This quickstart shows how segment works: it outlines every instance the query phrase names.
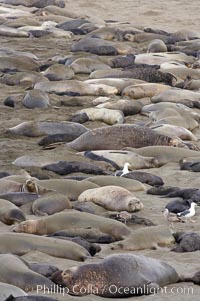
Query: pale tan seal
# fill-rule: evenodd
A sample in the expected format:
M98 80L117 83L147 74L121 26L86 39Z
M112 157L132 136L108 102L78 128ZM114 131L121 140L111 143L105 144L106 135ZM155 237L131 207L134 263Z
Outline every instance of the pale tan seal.
M162 165L163 165L170 162L177 162L177 163L182 159L186 158L187 157L199 157L199 152L193 150L181 148L174 148L166 146L151 146L142 148L138 149L135 149L137 148L132 149L133 152L137 153L143 156L153 156L157 159L159 164ZM129 148L128 149L130 152L131 150L130 148Z
M147 51L149 53L165 52L167 52L167 47L165 43L161 40L160 39L156 39L154 40L153 40L149 43Z
M2 301L6 300L11 294L14 297L18 297L27 296L27 294L23 290L16 286L6 283L0 282L0 300Z
M141 156L133 152L131 152L124 150L116 151L118 150L98 150L96 151L87 151L83 153L84 156L91 159L92 160L98 161L99 160L109 162L116 168L123 168L125 163L128 162L131 169L135 170L139 169L156 167L156 160L152 157Z
M139 211L143 209L143 205L141 201L132 194L132 193L125 189L121 187L113 186L103 186L105 187L101 187L84 191L81 195L79 195L78 201L81 202L94 202L94 203L103 207L108 210L113 211L121 211L134 212Z
M20 232L29 233L27 237L30 237L30 233L39 235L50 234L60 230L69 229L83 228L84 229L90 227L97 229L97 230L110 235L117 240L123 239L127 235L130 233L130 230L123 224L117 221L107 218L87 213L74 210L75 211L67 212L57 213L53 215L46 217L41 218L37 220L28 220L20 224L15 227L15 232ZM71 256L75 256L75 254L71 254ZM42 240L39 241L42 242Z
M105 108L115 110L119 110L123 112L124 116L128 116L137 114L141 112L143 106L141 102L139 101L134 101L127 99L120 99L116 101L105 102L97 105L98 108ZM93 101L93 104L96 104L96 102Z
M55 64L49 67L44 71L42 73L45 77L51 81L56 81L70 79L74 78L74 72L70 67L60 64Z
M112 249L118 249L118 248L123 250L130 251L148 249L154 249L158 247L162 247L171 246L175 241L175 240L171 232L167 226L162 226L161 225L157 226L147 227L135 230L124 240L118 243L118 242L113 244Z
M88 189L96 188L99 186L94 183L89 182L91 181L80 181L68 179L50 179L48 180L40 180L36 181L37 185L41 186L48 190L53 190L57 192L58 193L64 194L66 196L72 201L77 200L79 195L84 191Z
M77 114L81 114L85 113L91 121L101 121L109 125L119 124L123 124L124 122L124 116L123 112L119 110L115 110L104 108L85 108L87 109L83 109L77 112Z
M173 137L178 137L183 140L196 141L198 140L196 136L189 130L183 127L178 126L174 125L167 124L163 124L161 125L155 126L151 126L152 129L157 132L161 134L168 135L166 136Z
M148 97L152 97L158 94L171 88L170 86L165 85L157 83L144 83L146 84L142 84L127 86L122 92L122 96L126 96L133 99L138 99Z
M11 254L0 254L0 261L1 265L0 276L0 281L9 284L16 286L28 292L28 291L32 291L32 290L37 288L37 285L43 285L49 288L53 285L53 282L47 278L33 271L29 268L25 262L18 257ZM21 296L23 296L26 294L24 292L20 290ZM12 291L13 287L11 287L11 289L10 294ZM0 295L3 292L1 291Z
M97 176L93 177L90 177L86 179L88 180L83 180L84 183L85 181L94 183L102 187L105 186L118 186L126 189L130 191L145 191L146 189L145 185L136 180L128 179L120 177L108 176Z
M37 137L42 136L47 134L51 134L64 133L69 135L72 139L73 140L74 139L83 133L87 131L87 128L84 126L76 123L70 122L52 122L48 121L40 122L28 121L19 124L13 127L8 129L8 133L25 136L32 137Z
M45 82L36 83L36 84L33 89L38 89L44 92L50 93L54 93L60 95L79 96L92 95L99 96L103 96L107 95L114 94L114 95L118 93L118 89L117 88L106 85L100 84L89 84L83 81L73 80L68 81L66 80L61 80L63 81ZM1 70L1 66L0 64L0 68Z
M94 71L96 70L107 69L111 69L111 67L106 64L105 64L98 60L90 58L77 58L70 66L72 70L73 70L76 75L76 73L83 74L89 74Z
M5 233L1 233L0 238L2 243L0 247L0 253L3 254L9 253L21 256L31 251L37 251L45 253L56 257L70 259L74 260L81 261L85 260L90 254L82 247L70 241L59 241L59 242L55 239L51 238L38 236L24 233ZM17 232L18 226L20 227L21 224L18 224L14 230L16 232ZM28 219L25 223L29 223ZM35 219L34 221L36 224L37 222Z

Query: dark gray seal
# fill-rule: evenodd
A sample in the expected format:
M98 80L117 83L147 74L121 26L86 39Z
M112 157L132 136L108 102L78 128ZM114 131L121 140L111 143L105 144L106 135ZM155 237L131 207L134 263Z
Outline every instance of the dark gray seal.
M177 246L172 249L171 251L180 253L189 252L194 252L200 250L200 236L198 233L192 232L186 232L188 233L180 232L176 232L178 233L174 233L173 235L176 241L177 245Z
M36 108L48 108L50 105L49 98L47 94L39 90L32 90L28 92L27 92L22 101L23 105L27 108L31 109Z
M180 164L180 170L186 170L196 172L200 172L200 162L183 162L181 163Z
M130 147L139 148L152 145L158 145L179 146L183 146L183 143L180 142L181 140L174 139L167 136L158 134L154 131L146 127L129 124L123 125L115 125L111 127L104 127L91 130L85 133L72 142L65 144L70 148L74 149L78 151L97 150L113 149L117 150L121 149L125 147Z
M78 267L73 267L65 271L56 273L50 278L55 282L67 286L70 294L82 296L83 295L93 294L105 297L109 297L113 298L118 297L126 297L136 295L146 295L157 292L158 288L173 283L175 283L180 279L175 269L166 263L149 257L135 255L128 253L125 254L115 254L107 257L98 263L91 263L82 265ZM88 286L92 286L92 289L88 290Z
M91 243L109 244L110 243L114 242L115 240L111 235L107 234L104 233L95 229L89 228L86 229L82 228L79 228L75 229L67 229L55 232L49 235L49 237L54 237L56 238L60 236L63 237L71 238L80 237L86 240Z
M67 175L71 173L82 172L82 173L100 175L108 175L109 173L100 168L94 164L89 163L85 162L72 161L70 162L64 161L60 161L57 163L49 164L42 167L43 170L47 170L52 171L60 175Z
M159 186L164 185L163 179L162 178L150 173L138 171L134 171L123 175L122 177L128 178L140 181L140 182L145 183L152 186Z

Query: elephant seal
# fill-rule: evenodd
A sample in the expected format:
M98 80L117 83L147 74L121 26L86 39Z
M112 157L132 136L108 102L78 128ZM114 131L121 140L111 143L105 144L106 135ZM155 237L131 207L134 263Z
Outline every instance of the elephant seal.
M21 209L20 209L12 203L6 200L2 199L0 199L0 221L1 221L6 224L9 225L19 222L25 221L26 219L26 217Z
M81 296L91 294L90 293L104 297L119 298L137 295L147 295L153 293L155 294L160 287L173 283L178 282L179 277L174 268L164 262L151 258L140 255L136 255L129 253L124 254L114 254L105 258L98 263L90 263L73 267L62 272L57 273L52 276L52 280L58 284L61 284L68 287L70 294Z
M177 162L177 163L182 159L186 158L187 157L198 157L200 152L192 150L183 148L177 148L166 146L146 146L148 147L136 148L132 148L132 151L142 156L148 157L149 156L153 156L157 159L158 163L158 164L163 165L170 162ZM131 151L130 147L127 150Z
M45 82L40 82L35 84L34 89L40 90L47 93L54 93L58 95L79 96L85 96L89 95L94 96L98 96L113 95L118 94L118 90L117 88L102 84L89 84L83 81L73 80L67 81L69 80L61 80L63 81Z
M63 0L1 0L2 3L16 6L18 5L22 5L28 7L32 7L43 8L49 5L52 5L57 6L63 8L65 7L65 4Z
M87 131L88 129L84 126L76 123L70 122L37 122L27 121L8 129L8 133L24 136L31 137L37 137L46 135L51 134L62 134L62 133L70 136L70 138L75 139L80 135Z
M199 106L200 100L200 93L188 90L179 89L177 88L172 88L174 89L169 89L159 94L152 97L151 100L152 103L169 102L178 103L184 103L185 98L186 100L189 99L191 103L192 100L193 106L194 106L198 108L200 105Z
M35 215L51 215L57 212L63 211L63 210L72 208L72 206L67 196L53 192L49 193L48 193L34 201L32 206L32 210Z
M86 114L88 118L88 120L95 121L101 121L109 125L119 124L123 124L124 122L124 116L123 112L119 110L115 110L104 108L85 108L87 109L83 109L77 112L77 114Z
M12 297L13 299L17 297L24 298L22 297L27 296L27 293L23 290L18 287L17 286L6 283L0 282L0 300L3 301L8 300L6 299Z
M123 177L136 180L149 185L154 186L159 186L164 184L163 180L162 178L150 173L139 171L131 171L133 172L129 172L126 174L121 176Z
M94 164L89 163L85 162L71 161L72 162L62 161L57 162L59 163L54 163L46 165L43 166L42 169L52 171L60 175L67 175L73 173L80 172L88 174L103 175L107 175L108 173Z
M85 260L90 254L83 248L72 242L68 241L59 241L59 242L55 239L28 234L24 233L0 233L0 238L2 243L0 247L0 254L10 253L21 256L31 251L39 251L56 257L70 259L74 260L81 261ZM16 232L18 227L13 229ZM38 223L36 220L34 222ZM19 224L19 228L20 226L22 224Z
M75 74L89 74L94 71L96 70L107 69L111 69L111 67L105 64L98 60L90 58L79 58L74 61L73 62L70 66L72 70L73 70Z
M156 167L157 162L156 161L153 157L147 157L141 156L133 152L117 150L106 150L102 151L99 150L95 151L88 151L84 152L84 156L93 160L98 161L104 161L109 163L115 167L116 169L123 168L125 163L128 161L130 165L130 168L134 170L137 169L149 168Z
M60 142L70 142L75 139L74 136L75 132L73 133L66 133L66 134L64 133L50 134L41 139L38 143L39 146L45 146L43 147L50 145L48 144L52 144Z
M68 229L85 228L92 227L104 233L108 234L112 236L117 240L123 239L127 235L131 232L126 226L119 222L106 218L92 214L81 212L74 210L75 211L67 212L57 213L51 216L41 218L37 220L28 220L22 223L15 227L14 232L20 232L36 234L40 235L49 234L53 233L60 230Z
M197 285L200 285L200 271L199 271L195 273L192 277L180 276L180 281L187 282L192 282Z
M156 39L154 40L153 40L149 43L147 52L149 53L166 52L168 51L167 48L166 44L161 40L160 39Z
M188 252L194 252L200 250L200 236L198 233L192 232L182 233L184 232L178 232L173 234L177 244L177 246L170 251L181 253Z
M16 286L6 283L0 282L0 301L4 301L12 295L12 298L18 297L22 298L23 296L27 296L27 294L23 290Z
M145 191L146 189L145 185L136 180L127 179L122 177L106 176L96 176L94 177L90 177L85 180L84 180L80 182L85 182L85 181L94 183L99 186L103 187L104 186L117 186L121 187L130 191Z
M180 165L180 170L187 170L195 172L200 172L200 162L181 162Z
M29 268L25 262L18 257L11 254L0 254L1 271L0 272L0 281L4 283L8 283L9 284L14 285L26 291L32 291L32 290L37 288L37 285L43 285L47 287L47 288L51 288L53 284L53 282L47 278L33 271ZM24 295L23 293L22 296Z
M61 235L59 235L54 238L59 239L75 242L73 243L76 243L84 248L89 252L91 256L93 256L97 253L101 251L101 247L98 245L94 243L91 243L84 239L85 238L77 237L73 237L75 238L63 236ZM52 235L48 235L48 237L55 237Z
M67 80L74 78L74 72L70 67L60 64L55 64L49 67L44 71L42 73L47 79L51 81Z
M12 71L16 72L21 71L35 71L39 72L39 66L38 62L37 62L31 58L24 56L14 56L10 57L0 57L0 71L5 72Z
M152 126L151 127L152 129L158 133L169 136L170 137L178 137L183 140L196 141L197 141L197 137L189 130L183 127L178 126L169 124L160 124L162 125Z
M78 201L81 202L94 202L94 203L103 207L108 210L113 211L121 211L134 212L139 211L144 208L142 202L131 193L127 190L121 187L113 186L103 186L105 187L101 187L84 191L81 195L79 195Z
M161 93L171 88L170 86L165 85L157 83L143 83L145 84L140 84L128 86L122 90L122 96L126 96L132 99L138 99L148 97L152 97Z
M80 237L86 240L91 243L97 243L106 244L114 242L114 238L111 235L107 234L104 233L96 229L88 228L85 229L81 228L76 228L72 229L67 229L55 232L47 236L56 237L60 236L65 237L69 237L73 238L76 237Z
M25 71L23 72L17 72L13 74L4 74L2 78L1 77L1 82L7 85L12 86L17 86L19 85L26 88L31 88L38 82L47 80L43 75L37 72L33 71L25 72Z
M23 105L27 108L31 109L36 108L48 108L50 105L49 98L47 94L41 91L37 90L32 90L28 92L27 92L25 96L22 101Z
M175 241L175 240L171 232L167 226L163 226L159 225L159 226L146 227L144 228L138 229L133 232L126 237L123 241L117 242L112 245L111 249L115 250L120 249L128 251L131 251L147 249L154 249L160 247L164 247L172 245Z
M5 193L0 195L0 198L3 199L7 200L15 205L19 207L29 202L33 202L34 201L39 197L37 193L21 192L8 192L10 193Z
M69 200L73 201L77 200L79 195L84 191L88 189L97 188L98 186L97 184L93 183L90 182L92 181L79 181L67 179L51 179L47 180L39 180L37 181L37 185L41 185L43 187L48 190L52 190L65 195L69 198Z
M114 149L118 150L124 147L133 147L140 148L145 146L154 145L184 146L181 142L176 139L169 138L169 137L164 135L160 135L156 133L152 130L148 128L140 126L128 124L123 125L115 125L111 127L104 127L91 130L85 133L73 141L66 144L69 147L78 151L97 150Z
M169 186L157 186L159 187L155 186L157 187L153 187L147 190L146 192L147 194L158 195L162 195L166 196L168 193L176 191L180 189L181 188Z
M120 100L116 101L107 102L97 105L98 108L105 108L115 110L119 110L123 112L124 116L129 116L137 114L141 112L142 108L142 103L138 101L134 101L134 102L130 100L126 99L118 99Z

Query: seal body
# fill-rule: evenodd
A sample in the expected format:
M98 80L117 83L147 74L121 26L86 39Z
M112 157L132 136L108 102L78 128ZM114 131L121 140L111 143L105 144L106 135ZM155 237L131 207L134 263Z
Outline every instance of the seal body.
M115 211L124 211L133 212L141 210L143 207L143 205L138 198L135 197L132 193L125 189L120 187L114 186L105 186L99 188L87 190L85 191L79 196L78 201L81 202L92 202L105 208L108 210Z
M164 262L148 257L135 255L127 253L125 254L115 254L107 257L98 263L85 264L78 267L73 267L64 271L60 276L59 274L55 275L55 281L63 284L69 288L70 294L77 295L87 295L93 293L93 294L105 297L127 297L133 295L139 295L155 293L159 286L162 286L177 282L179 278L175 270L169 265Z
M119 150L126 146L138 148L151 145L180 145L180 140L179 142L175 139L170 138L164 135L160 135L156 133L152 130L148 128L140 126L134 125L126 124L124 125L117 125L110 127L104 127L95 129L87 132L82 135L73 141L67 144L67 146L78 151L97 150L114 149Z

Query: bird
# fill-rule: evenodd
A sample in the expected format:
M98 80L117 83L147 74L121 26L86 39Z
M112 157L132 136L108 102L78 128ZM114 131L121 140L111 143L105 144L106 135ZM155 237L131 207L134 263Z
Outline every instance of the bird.
M166 205L164 212L164 216L165 218L168 222L170 227L173 229L173 222L176 222L181 221L181 218L177 215L180 214L189 210L190 210L191 206L191 203L193 203L193 201L189 199L190 200L184 200L179 198L175 198Z
M121 177L126 174L130 172L129 171L128 167L130 167L130 165L127 161L124 165L123 170L117 170L115 174L115 176L120 176Z
M195 214L195 206L198 205L194 202L192 202L190 208L181 212L177 213L177 217L180 219L184 218L185 222L188 218L191 222L195 222L195 221L191 219Z

